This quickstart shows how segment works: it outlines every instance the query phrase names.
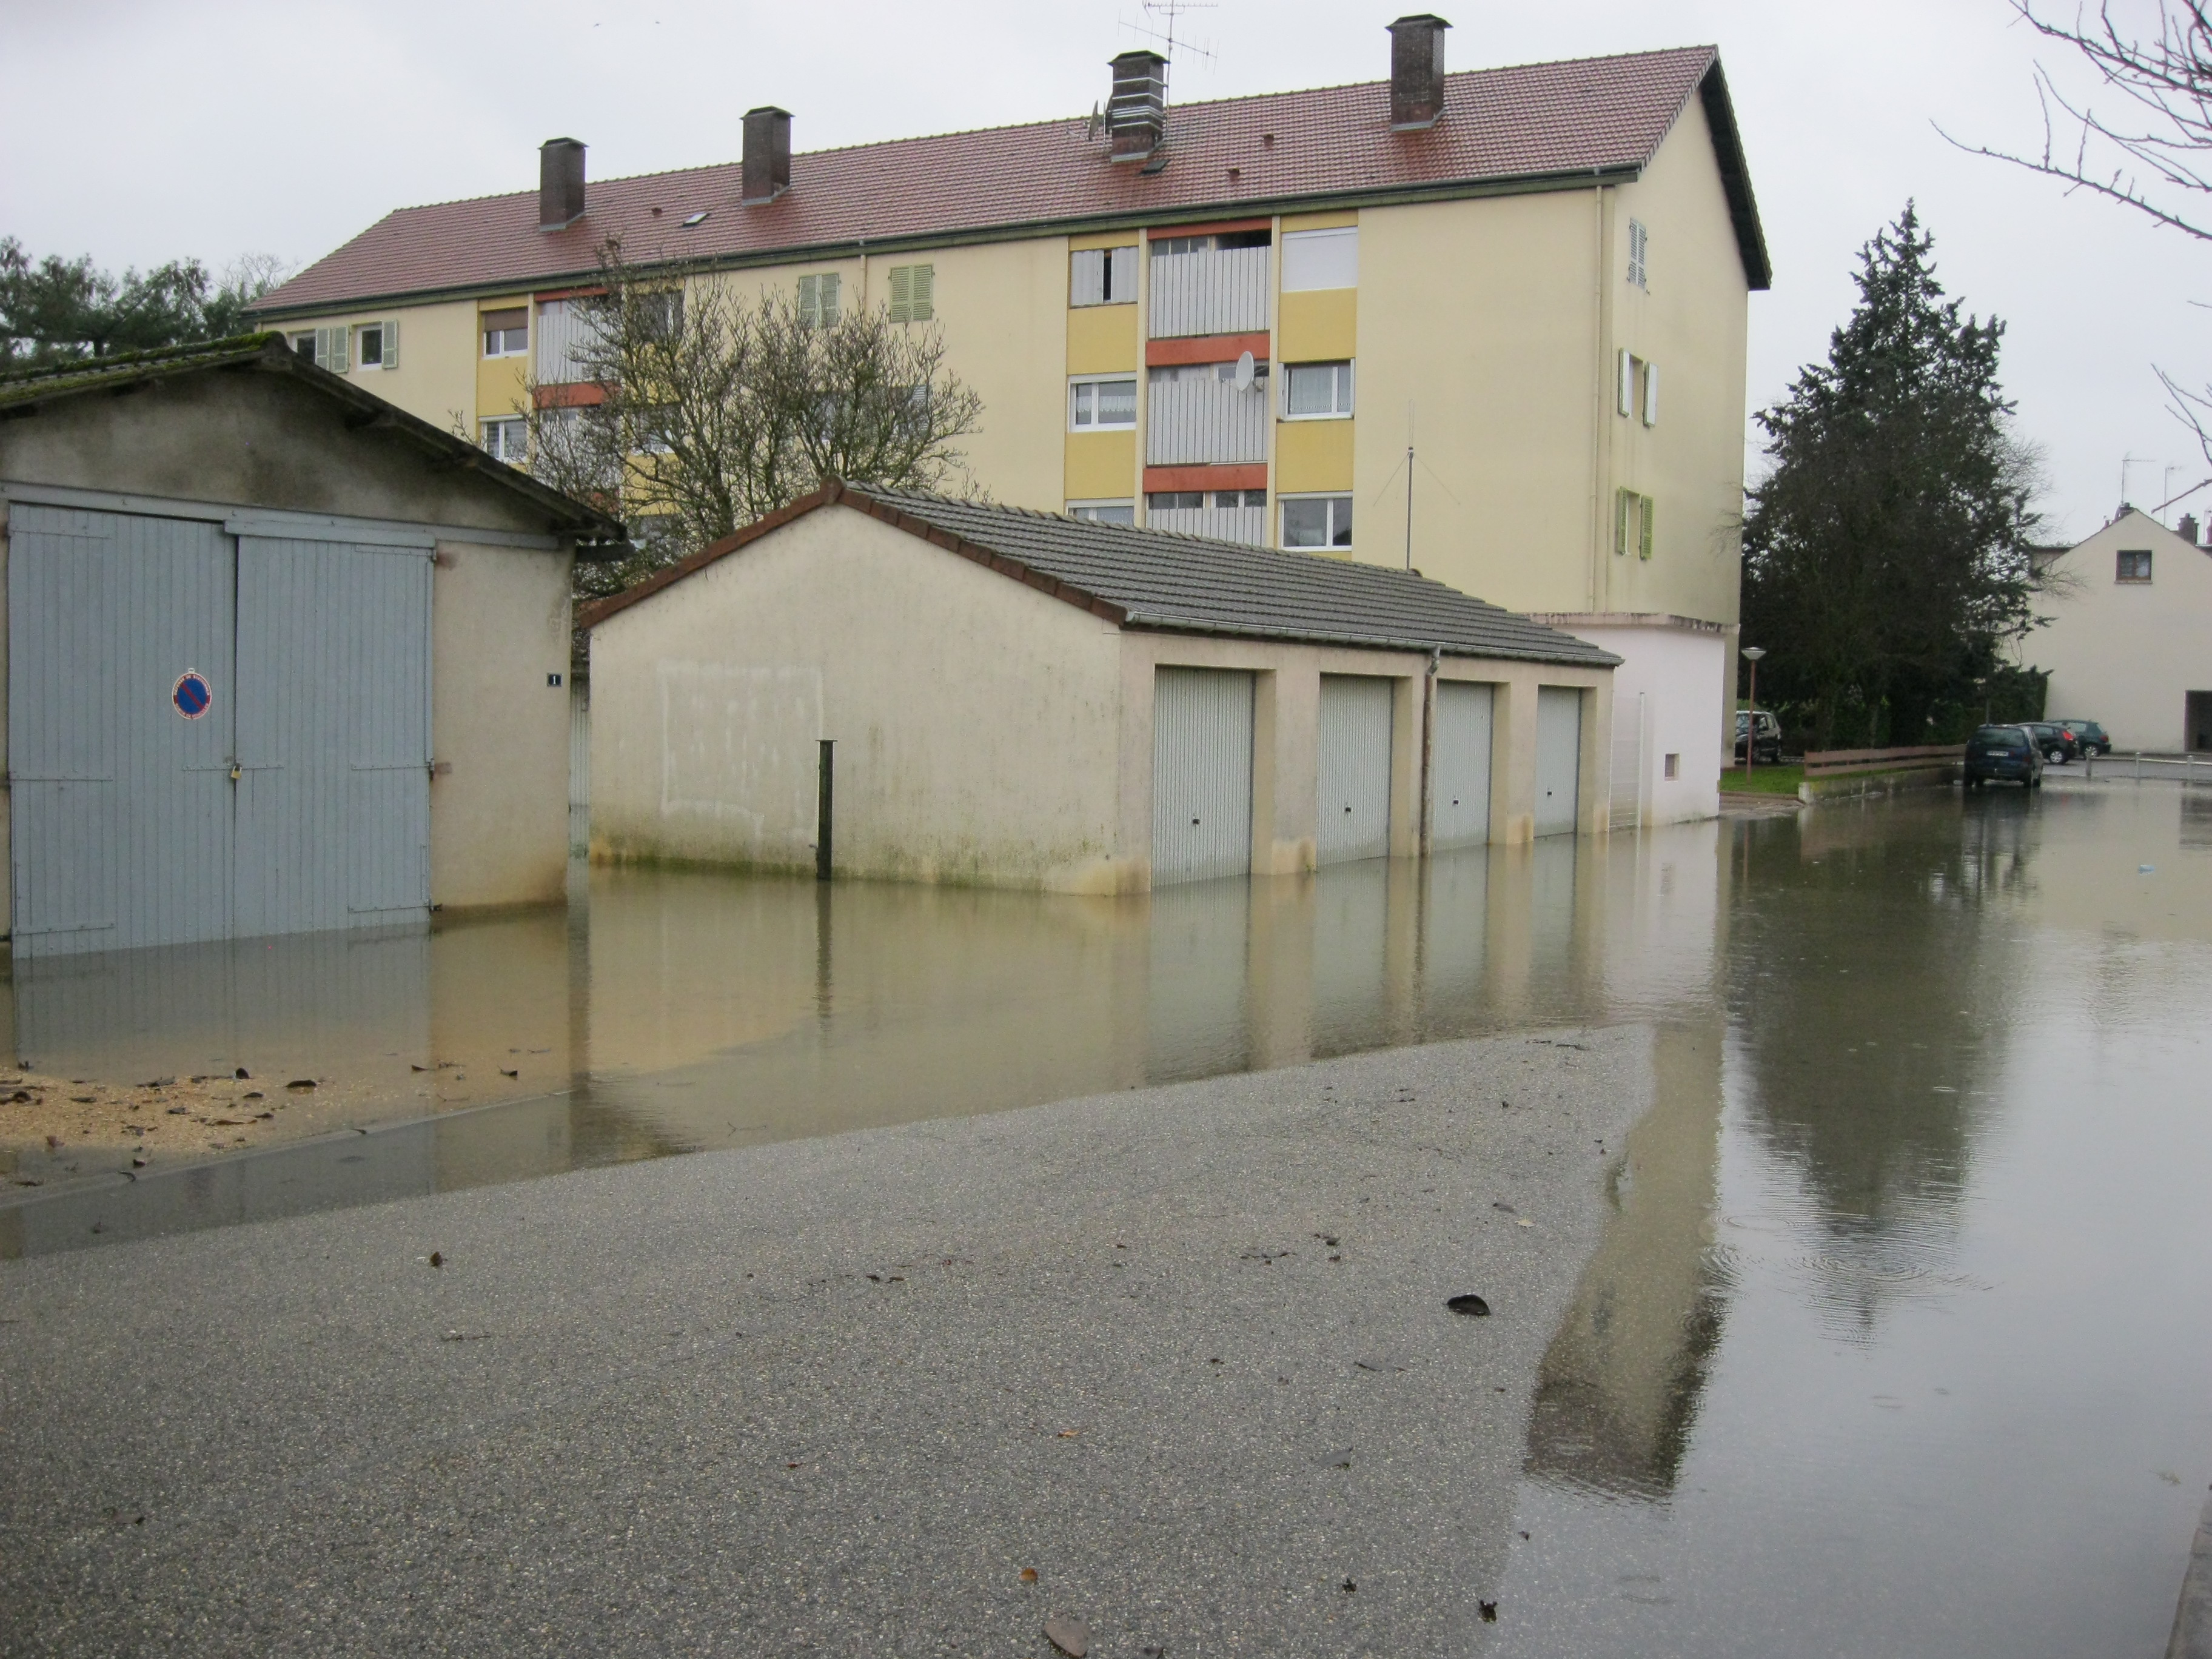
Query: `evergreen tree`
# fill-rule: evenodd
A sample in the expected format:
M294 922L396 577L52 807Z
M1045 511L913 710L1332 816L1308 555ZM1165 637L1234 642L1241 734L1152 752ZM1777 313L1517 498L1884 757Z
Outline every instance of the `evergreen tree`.
M1743 639L1768 649L1760 676L1776 699L1805 708L1814 748L1844 739L1905 744L1930 741L1934 721L1981 707L1976 687L2002 670L2001 647L2035 625L2027 541L2035 529L2033 457L2014 434L1996 373L2003 324L1963 315L1936 280L1929 237L1911 205L1862 249L1858 306L1832 337L1827 362L1803 368L1784 402L1759 414L1772 470L1749 494L1744 531Z
M52 254L34 260L14 237L0 238L0 368L46 364L226 337L246 330L245 308L274 287L285 270L271 255L251 255L237 262L218 283L198 260L171 261L145 273L128 269L119 276L96 268L88 254L70 261Z

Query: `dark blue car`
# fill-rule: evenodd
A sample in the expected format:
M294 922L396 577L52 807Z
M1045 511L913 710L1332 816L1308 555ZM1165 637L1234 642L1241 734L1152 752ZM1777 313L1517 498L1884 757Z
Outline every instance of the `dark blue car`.
M1991 726L1978 727L1966 743L1964 767L1965 785L1971 790L1995 780L2016 781L2031 789L2041 787L2045 762L2038 744L2028 730L2021 726Z

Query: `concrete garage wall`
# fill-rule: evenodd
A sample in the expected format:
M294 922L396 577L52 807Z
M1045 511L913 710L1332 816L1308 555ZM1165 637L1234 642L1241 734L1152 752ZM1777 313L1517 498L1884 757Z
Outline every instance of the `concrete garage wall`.
M452 908L559 901L563 896L568 854L570 601L568 558L538 551L459 543L440 544L433 587L433 754L438 766L431 787L431 896L434 905Z
M1644 694L1650 726L1640 757L1644 826L1709 819L1718 814L1718 780L1725 750L1716 740L1715 713L1729 707L1730 651L1728 633L1720 624L1679 617L1618 614L1548 616L1538 619L1575 634L1624 659L1612 677L1616 725L1623 742L1633 741L1638 694ZM1677 778L1668 780L1663 760L1669 752L1679 757Z
M597 625L592 633L592 856L811 871L818 738L837 741L834 865L844 875L1104 892L1142 886L1141 867L1127 849L1146 845L1149 828L1132 839L1117 818L1114 758L1123 702L1117 630L1104 621L846 507L814 511Z
M198 374L52 403L0 428L0 479L174 499L532 533L545 532L544 518L524 500L465 471L432 471L424 450L389 433L347 430L345 406L286 376L243 372Z

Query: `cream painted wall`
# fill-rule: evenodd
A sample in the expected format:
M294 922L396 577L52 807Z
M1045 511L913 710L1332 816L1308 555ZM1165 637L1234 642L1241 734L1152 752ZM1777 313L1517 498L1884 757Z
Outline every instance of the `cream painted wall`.
M2038 607L2053 618L2050 626L2030 635L2017 649L2020 659L2051 672L2046 713L2100 722L2118 749L2173 751L2186 748L2185 696L2191 690L2212 692L2212 557L2140 512L2130 512L2055 561L2051 567L2065 581ZM2152 580L2147 584L2117 582L2117 554L2124 549L2152 551Z
M593 632L592 830L594 855L811 870L818 738L837 740L834 852L840 874L1093 891L1129 885L1115 809L1112 757L1121 716L1118 631L1100 619L845 507L809 514L599 626Z
M433 904L448 908L560 901L563 894L568 854L569 559L568 555L454 543L440 545L433 588L433 753L438 767L431 786L431 890Z
M285 322L282 331L291 335L311 326L358 325L396 319L399 325L399 364L396 369L364 369L357 362L357 346L349 349L348 380L444 430L453 430L457 422L473 438L477 400L477 362L481 349L476 332L477 302L471 300L414 306L390 306L374 310L340 313L317 319L313 324Z
M1650 826L1716 817L1723 752L1715 741L1711 711L1716 700L1726 695L1729 653L1726 633L1717 624L1698 625L1658 617L1623 616L1613 620L1588 617L1546 618L1625 659L1613 677L1614 730L1624 744L1633 736L1639 719L1638 694L1644 701L1642 823ZM1666 779L1664 760L1669 752L1679 757L1677 779Z
M1611 611L1664 612L1731 624L1739 614L1748 296L1732 221L1713 160L1711 134L1701 104L1692 100L1639 180L1608 193L1608 264L1604 287L1610 309L1604 428L1606 478L1601 498L1604 575L1592 609ZM1656 504L1653 559L1612 553L1612 498L1616 486L1653 497ZM1613 392L1614 353L1624 348L1660 368L1658 422L1645 428L1639 411L1620 416ZM1629 219L1638 220L1649 232L1648 284L1641 289L1626 281Z

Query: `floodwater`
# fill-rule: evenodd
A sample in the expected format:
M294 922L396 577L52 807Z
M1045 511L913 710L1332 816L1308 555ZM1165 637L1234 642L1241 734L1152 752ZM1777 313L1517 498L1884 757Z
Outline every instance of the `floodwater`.
M1541 1363L1492 1651L1503 1655L2160 1655L2212 1465L2212 1117L2204 1013L2212 1002L2212 790L2054 777L2044 793L1945 793L1626 836L1335 868L1312 880L1208 884L1125 901L598 870L566 917L521 915L402 937L150 953L20 969L11 990L15 1048L52 1072L112 1073L228 1061L393 1067L462 1042L523 1055L563 1091L0 1208L0 1254L20 1254L634 1158L965 1113L1439 1038L1589 1022L1650 1027L1655 1099L1612 1176L1610 1221Z

